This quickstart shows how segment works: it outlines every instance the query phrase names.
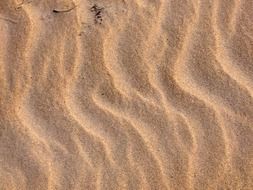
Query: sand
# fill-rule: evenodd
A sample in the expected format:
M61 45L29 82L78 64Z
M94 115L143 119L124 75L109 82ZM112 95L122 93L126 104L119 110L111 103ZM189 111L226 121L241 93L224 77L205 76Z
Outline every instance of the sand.
M167 190L253 190L253 0L247 0L67 0L0 0L0 186L0 190Z

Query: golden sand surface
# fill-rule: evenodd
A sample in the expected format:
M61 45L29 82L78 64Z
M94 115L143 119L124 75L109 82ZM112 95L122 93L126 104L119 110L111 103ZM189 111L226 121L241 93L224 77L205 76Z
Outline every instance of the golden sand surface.
M253 0L0 0L0 190L197 190L253 190Z

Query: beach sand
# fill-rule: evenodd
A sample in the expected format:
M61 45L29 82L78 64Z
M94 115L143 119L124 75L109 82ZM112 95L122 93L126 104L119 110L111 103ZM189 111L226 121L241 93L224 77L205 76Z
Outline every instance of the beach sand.
M0 186L0 190L175 190L253 190L253 0L62 0L0 0Z

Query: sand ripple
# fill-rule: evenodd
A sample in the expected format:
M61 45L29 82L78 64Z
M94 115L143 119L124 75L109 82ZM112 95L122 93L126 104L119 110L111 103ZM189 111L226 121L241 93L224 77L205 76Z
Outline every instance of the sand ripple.
M253 1L248 0L135 0L123 1L109 0L105 1L77 0L42 1L36 0L6 0L0 2L0 38L1 42L0 55L0 190L54 189L58 190L83 189L150 189L154 190L173 189L212 190L217 189L249 190L253 189L253 26Z

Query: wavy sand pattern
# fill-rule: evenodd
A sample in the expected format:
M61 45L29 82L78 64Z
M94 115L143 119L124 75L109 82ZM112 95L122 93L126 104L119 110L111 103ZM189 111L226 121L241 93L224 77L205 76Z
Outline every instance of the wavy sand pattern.
M253 1L249 0L78 0L1 0L0 5L0 38L1 42L0 55L0 190L73 190L115 189L172 190L253 190L253 184Z

